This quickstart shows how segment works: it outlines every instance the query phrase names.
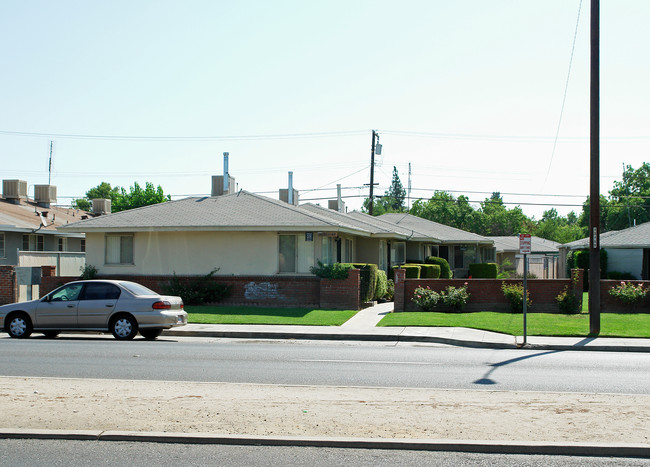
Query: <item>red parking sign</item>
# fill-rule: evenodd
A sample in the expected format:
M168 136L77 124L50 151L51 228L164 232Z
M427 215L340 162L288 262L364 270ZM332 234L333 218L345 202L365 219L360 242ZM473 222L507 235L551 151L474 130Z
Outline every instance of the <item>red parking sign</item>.
M531 235L529 234L519 234L519 253L522 254L530 254L531 252Z

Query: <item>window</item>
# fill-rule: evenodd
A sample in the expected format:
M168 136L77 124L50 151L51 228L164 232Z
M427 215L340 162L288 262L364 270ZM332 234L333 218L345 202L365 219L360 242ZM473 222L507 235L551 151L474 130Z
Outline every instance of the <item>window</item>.
M403 242L391 243L391 265L400 265L406 263L406 244Z
M336 263L336 243L334 238L330 237L324 236L321 243L322 247L321 254L321 262L330 265Z
M0 257L4 258L5 256L5 235L4 233L0 233Z
M436 245L430 244L426 244L424 245L423 246L423 259L425 259L430 256L438 256L438 248Z
M59 239L58 237L58 251L64 252L62 251L67 251L67 238L60 237Z
M50 300L54 302L57 301L74 301L78 300L81 291L84 285L80 283L66 285L52 293Z
M121 292L119 288L112 284L108 283L96 282L98 283L93 282L87 284L83 294L82 300L110 300L119 298Z
M279 235L279 272L282 273L296 272L296 235Z
M23 236L23 251L44 251L44 237L41 235L37 235L27 234Z
M485 247L483 248L482 249L482 262L485 263L496 262L496 248L490 247Z
M86 250L86 242L85 238L83 239L81 239L80 246L80 250L81 252L85 252Z
M106 235L105 252L105 260L106 264L133 264L133 234L116 234L114 235Z
M354 262L353 261L353 243L352 239L345 239L345 246L344 261L348 263Z

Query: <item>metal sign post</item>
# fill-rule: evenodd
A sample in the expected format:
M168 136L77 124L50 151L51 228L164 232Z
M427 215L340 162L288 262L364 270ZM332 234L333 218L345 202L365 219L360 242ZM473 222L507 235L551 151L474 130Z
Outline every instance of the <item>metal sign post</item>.
M527 286L528 266L527 255L531 253L531 234L519 234L519 250L520 254L523 254L524 261L523 270L523 298L522 296L523 304L523 345L527 345Z

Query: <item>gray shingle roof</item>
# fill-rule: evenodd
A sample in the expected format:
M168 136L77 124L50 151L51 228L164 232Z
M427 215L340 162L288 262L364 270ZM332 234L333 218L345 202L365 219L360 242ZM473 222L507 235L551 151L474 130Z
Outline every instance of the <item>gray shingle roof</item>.
M365 230L378 237L399 238L405 238L408 234L396 232L391 224L370 222L362 217L353 216L354 212L350 213L340 213L334 210L325 208L311 203L300 205L300 208L341 223L357 229Z
M515 235L516 236L489 236L488 238L494 241L497 253L506 252L519 252L519 237ZM560 243L534 236L531 236L531 253L538 254L558 253L559 244Z
M97 217L65 226L63 230L79 232L104 231L183 230L219 230L223 231L240 230L266 231L271 230L285 231L306 229L348 232L368 236L368 232L353 226L283 202L242 191L238 193L215 197L194 197L152 205Z
M390 213L379 216L379 219L383 219L400 226L417 232L421 235L437 239L443 243L474 243L493 244L493 241L488 238L469 232L425 219L408 214L398 213Z
M650 222L642 224L618 231L611 231L600 234L600 246L603 248L650 248ZM571 249L582 249L589 248L589 237L562 245L561 247Z

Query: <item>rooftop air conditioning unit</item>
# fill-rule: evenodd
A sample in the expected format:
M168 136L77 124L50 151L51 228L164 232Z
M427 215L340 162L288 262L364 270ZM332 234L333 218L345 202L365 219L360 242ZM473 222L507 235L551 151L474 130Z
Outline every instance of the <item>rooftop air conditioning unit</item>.
M340 212L345 212L345 202L341 200L341 207L339 211L339 201L335 199L336 200L328 200L328 209L329 209Z
M211 196L220 196L226 194L231 194L236 192L237 190L234 177L228 175L228 191L224 193L224 178L223 174L218 176L212 176L212 185Z
M285 188L279 190L279 199L284 202L289 203L289 190ZM293 203L291 203L295 206L298 206L299 202L299 194L298 190L293 189Z
M22 180L3 180L3 195L5 199L19 204L20 199L27 199L27 182Z
M95 216L109 214L111 213L111 199L92 199L92 210Z
M39 206L49 208L51 202L56 202L57 198L57 187L53 185L35 185L34 190L35 194L34 199Z

